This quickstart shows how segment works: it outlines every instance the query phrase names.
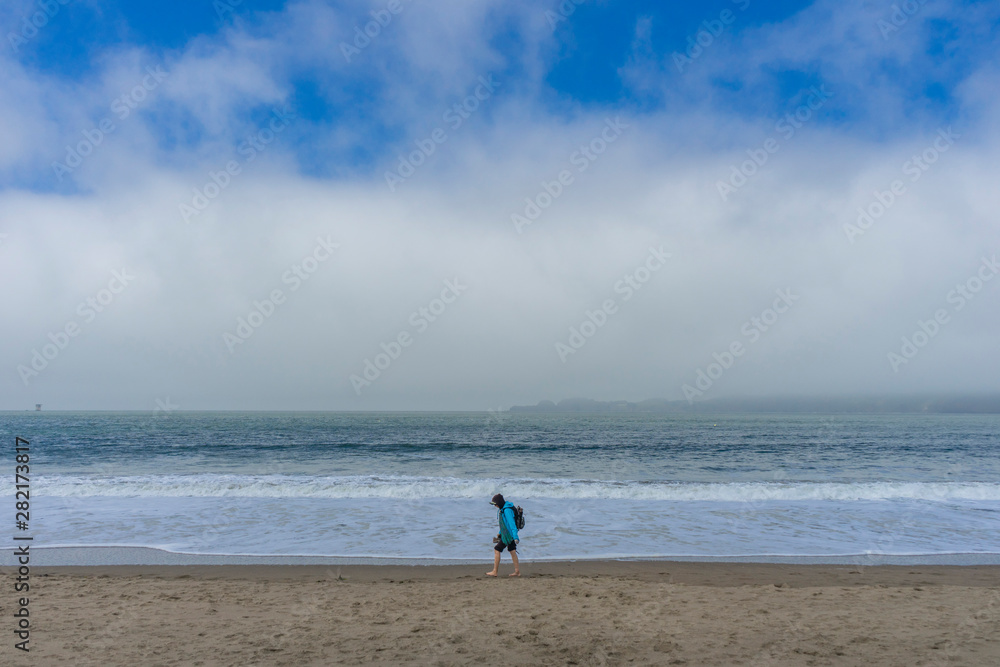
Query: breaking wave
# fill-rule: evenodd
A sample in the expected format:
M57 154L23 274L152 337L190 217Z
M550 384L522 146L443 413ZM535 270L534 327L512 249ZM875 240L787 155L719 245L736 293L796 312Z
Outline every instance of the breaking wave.
M656 501L752 502L773 501L879 501L899 499L937 501L961 500L982 501L1000 500L1000 484L983 482L887 482L843 483L792 482L716 483L620 481L573 479L521 479L499 478L466 479L447 477L389 476L332 476L191 474L100 477L72 476L38 477L32 490L40 496L71 497L199 497L420 499L425 498L488 498L498 491L517 498L590 499L612 499Z

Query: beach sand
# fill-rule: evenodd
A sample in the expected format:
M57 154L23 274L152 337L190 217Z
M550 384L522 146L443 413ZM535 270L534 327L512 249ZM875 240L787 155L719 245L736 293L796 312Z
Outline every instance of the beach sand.
M14 587L5 585L0 607L3 628L0 665L247 665L408 664L573 665L618 664L699 665L1000 665L1000 566L847 566L601 561L523 564L523 578L507 578L512 566L505 559L499 580L484 577L488 564L469 566L119 566L31 568L31 652L27 655L13 649ZM12 569L2 568L3 580L13 582Z

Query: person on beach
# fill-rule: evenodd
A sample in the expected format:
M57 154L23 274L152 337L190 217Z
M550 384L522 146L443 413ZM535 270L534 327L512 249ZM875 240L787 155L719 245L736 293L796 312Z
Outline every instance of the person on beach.
M497 577L502 552L507 549L512 559L515 571L509 576L514 577L520 576L518 556L516 552L516 547L519 542L517 528L514 518L514 505L506 501L502 495L498 493L491 499L491 504L498 508L499 534L494 540L495 545L494 564L493 570L485 574L493 577Z

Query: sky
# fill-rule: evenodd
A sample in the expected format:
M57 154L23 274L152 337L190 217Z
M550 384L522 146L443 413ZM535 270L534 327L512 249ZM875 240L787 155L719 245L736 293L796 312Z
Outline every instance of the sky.
M708 400L720 397L1000 392L1000 286L997 159L1000 155L1000 4L989 2L719 0L699 3L483 0L270 1L182 0L166 5L108 0L6 0L0 10L0 409L203 410L488 410L563 398Z

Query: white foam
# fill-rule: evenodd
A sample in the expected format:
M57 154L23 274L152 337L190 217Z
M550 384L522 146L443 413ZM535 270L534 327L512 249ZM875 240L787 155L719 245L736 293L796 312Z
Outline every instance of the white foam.
M910 554L996 552L994 530L999 503L992 501L928 502L924 500L894 500L889 502L777 501L763 503L681 502L562 498L526 498L512 496L528 513L519 551L524 558L696 556L782 554ZM151 546L177 552L274 555L303 554L349 557L446 558L480 558L491 552L497 517L484 498L433 498L410 501L383 498L263 497L57 497L40 494L32 524L44 545L114 545Z
M411 500L433 498L486 499L498 491L517 498L588 499L612 499L654 501L759 502L770 501L863 501L908 500L946 501L956 500L985 501L1000 500L1000 484L987 482L875 482L853 483L780 482L728 483L691 483L564 479L522 479L385 476L328 476L195 474L94 477L61 475L36 478L33 490L40 495L60 497L199 497L392 499ZM2 492L13 494L13 487Z

